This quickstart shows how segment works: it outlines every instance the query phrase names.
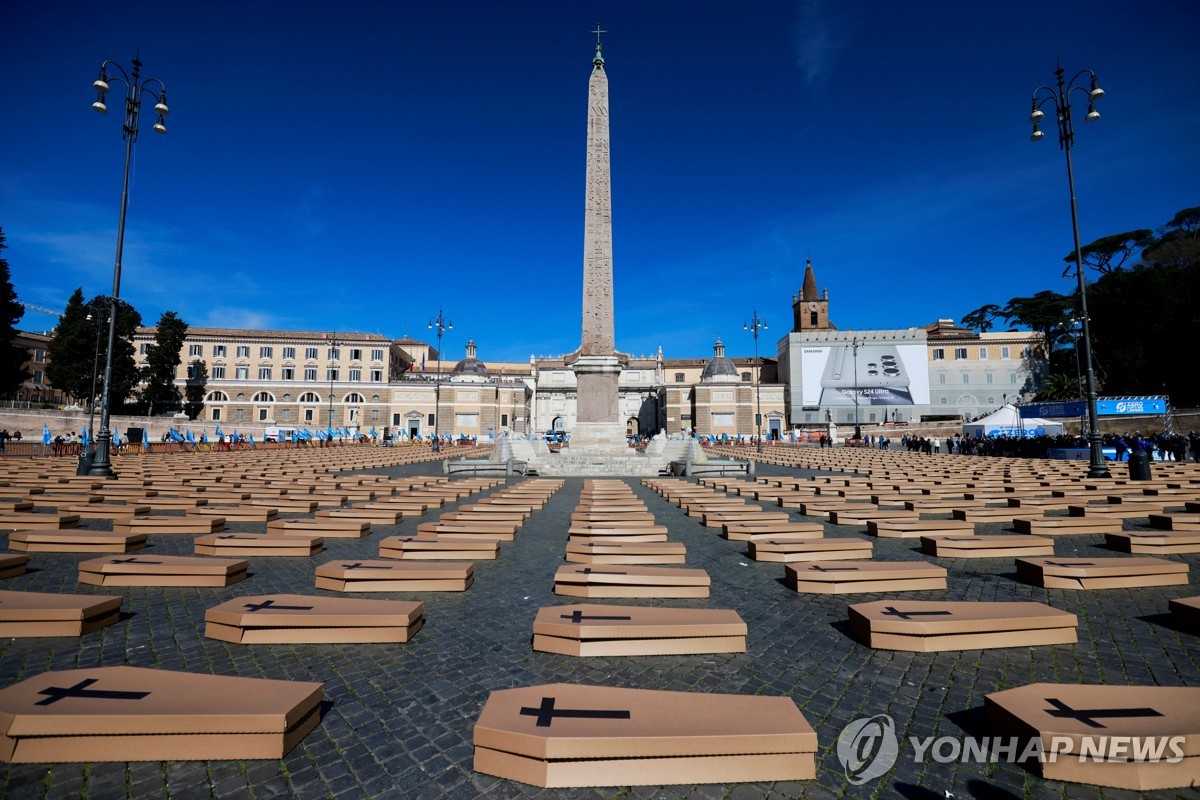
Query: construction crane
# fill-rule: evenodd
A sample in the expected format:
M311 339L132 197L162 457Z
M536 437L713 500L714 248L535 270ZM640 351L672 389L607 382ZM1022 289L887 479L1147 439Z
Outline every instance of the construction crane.
M61 312L19 300L17 300L18 303L28 310L37 312L60 319L62 316Z

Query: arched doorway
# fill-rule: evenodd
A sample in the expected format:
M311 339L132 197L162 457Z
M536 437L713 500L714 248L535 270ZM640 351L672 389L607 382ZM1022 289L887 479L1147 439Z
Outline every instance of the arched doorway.
M639 420L635 417L631 417L627 419L626 426L626 432L627 436L637 436L639 433Z
M563 432L565 429L565 422L564 418L560 416L561 417L555 417L552 423L552 430L558 432Z

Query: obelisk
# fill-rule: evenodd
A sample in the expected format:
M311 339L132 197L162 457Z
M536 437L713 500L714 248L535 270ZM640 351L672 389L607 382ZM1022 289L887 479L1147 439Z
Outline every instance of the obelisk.
M597 25L597 41L589 85L583 278L582 335L580 348L571 357L571 365L577 380L577 423L571 434L571 450L575 453L626 453L624 427L619 415L618 382L622 360L615 349L614 322L608 87L599 37L602 32Z

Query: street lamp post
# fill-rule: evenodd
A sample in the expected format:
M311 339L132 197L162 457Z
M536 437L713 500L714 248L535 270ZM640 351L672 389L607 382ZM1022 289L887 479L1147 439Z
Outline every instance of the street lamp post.
M335 394L334 387L336 372L339 368L334 366L340 359L339 343L335 334L330 334L330 340L329 361L330 365L327 369L330 385L329 396L329 404L327 424L327 434L330 439L330 443L332 443L333 429L333 406Z
M754 309L751 320L744 324L743 328L750 331L753 335L755 346L755 382L754 386L757 406L755 417L755 422L757 437L757 451L760 455L763 451L762 434L761 385L761 360L759 354L759 330L766 330L769 326L756 314L758 310Z
M96 390L96 386L98 374L98 360L100 337L105 322L102 317L89 313L85 319L92 322L95 330L95 345L91 387L89 398L89 424L87 429L92 441L92 449L95 453L95 432L94 425Z
M1044 136L1038 126L1044 115L1041 107L1052 103L1056 118L1060 147L1065 153L1067 169L1080 317L1082 326L1083 360L1085 371L1089 430L1090 458L1088 478L1110 478L1110 472L1104 461L1097 414L1097 394L1091 352L1092 347L1087 309L1086 288L1079 237L1078 217L1071 152L1074 142L1074 135L1070 100L1072 93L1079 91L1087 96L1088 108L1085 123L1095 122L1101 117L1094 107L1094 102L1103 97L1104 92L1099 86L1095 73L1089 69L1082 70L1068 82L1064 82L1064 70L1060 64L1056 69L1056 88L1042 85L1033 92L1030 121L1033 125L1031 141L1040 141ZM1075 83L1085 75L1090 79L1090 89Z
M439 314L428 322L427 328L436 331L438 346L438 366L437 379L435 385L435 401L434 438L431 449L435 452L440 452L440 390L442 370L442 340L444 332L453 328L452 321L446 318L441 307L439 307Z
M132 71L127 73L121 65L110 60L104 61L93 87L97 92L97 98L91 107L99 113L106 114L108 110L104 97L110 90L110 82L124 83L126 87L125 114L122 130L126 146L115 259L108 325L108 344L102 394L101 429L96 438L96 453L88 475L114 477L110 456L110 445L112 438L110 427L111 380L115 339L116 313L121 278L123 245L128 198L130 167L133 146L137 139L142 98L148 94L157 102L153 108L158 117L152 129L161 134L166 134L165 117L170 111L166 103L165 85L157 78L140 79L141 62L136 56L132 61ZM118 76L110 76L109 69L115 70Z
M855 419L854 440L861 441L861 431L859 405L859 391L858 380L857 357L858 351L860 344L854 336L851 344L853 356L854 372L854 397Z

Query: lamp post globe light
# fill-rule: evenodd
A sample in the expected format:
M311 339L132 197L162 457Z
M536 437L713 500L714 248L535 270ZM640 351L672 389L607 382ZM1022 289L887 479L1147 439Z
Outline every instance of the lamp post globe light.
M755 423L757 438L757 451L760 455L763 451L762 429L761 393L760 389L761 379L761 360L759 356L759 330L766 330L769 326L756 314L758 310L754 309L751 320L743 325L743 329L751 332L753 336L755 345L755 360L756 364L754 388L757 406L755 416Z
M128 198L130 167L133 146L138 135L142 97L148 94L155 102L153 109L158 118L152 128L159 134L166 134L165 117L169 114L165 88L161 80L154 78L141 79L141 61L136 57L131 61L132 69L129 73L117 62L107 60L102 63L98 78L92 83L98 97L91 107L99 113L106 114L108 110L105 100L113 82L126 86L125 101L125 113L122 130L125 147L125 155L112 290L109 300L108 338L101 407L101 429L96 436L96 450L88 475L114 477L110 455L112 435L110 427L111 380L115 337L117 301L119 297L122 265L123 244Z
M442 340L444 332L453 328L452 321L445 317L442 309L440 306L438 315L429 321L427 328L436 331L438 355L438 369L435 389L434 438L432 444L432 452L440 452L441 445L440 440L440 389L442 370Z
M1033 93L1029 120L1033 125L1031 141L1037 142L1045 137L1038 124L1044 119L1043 106L1052 106L1057 123L1060 148L1065 153L1070 200L1078 298L1078 314L1081 324L1082 359L1085 369L1088 417L1088 436L1090 451L1088 478L1107 478L1112 477L1103 457L1097 414L1097 397L1086 295L1086 283L1083 269L1071 152L1074 142L1071 100L1074 93L1079 92L1086 96L1088 104L1085 122L1090 123L1101 118L1094 105L1104 94L1093 71L1089 69L1080 70L1069 82L1064 82L1064 70L1060 63L1055 70L1056 87L1040 86ZM1076 83L1084 77L1090 84Z

